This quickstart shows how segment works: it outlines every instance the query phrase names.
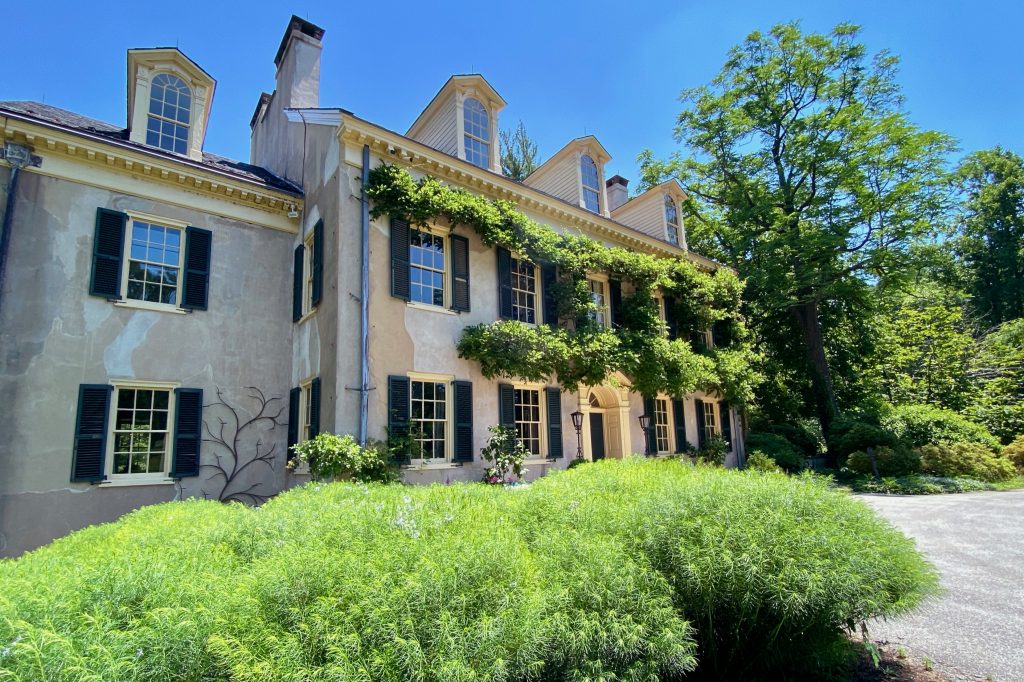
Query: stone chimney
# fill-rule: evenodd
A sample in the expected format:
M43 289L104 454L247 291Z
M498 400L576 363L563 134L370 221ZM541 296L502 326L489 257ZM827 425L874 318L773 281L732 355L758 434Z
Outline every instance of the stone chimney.
M628 180L619 175L615 175L606 181L606 193L609 213L614 211L619 207L628 201Z
M275 59L277 69L276 80L276 105L282 108L314 108L319 106L319 96L321 41L325 30L293 14L283 37Z

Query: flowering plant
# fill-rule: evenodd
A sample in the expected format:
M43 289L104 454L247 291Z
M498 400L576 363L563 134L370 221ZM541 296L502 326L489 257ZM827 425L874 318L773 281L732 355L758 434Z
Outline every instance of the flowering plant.
M483 459L488 462L493 462L493 466L487 468L484 473L483 479L485 483L497 485L515 482L522 479L523 475L528 471L523 465L530 452L523 446L514 429L501 426L490 426L489 430L490 434L486 445L481 452Z

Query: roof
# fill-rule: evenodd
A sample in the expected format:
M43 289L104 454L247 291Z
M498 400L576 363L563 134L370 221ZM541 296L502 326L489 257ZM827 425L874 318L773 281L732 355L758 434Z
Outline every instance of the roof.
M0 115L10 114L76 133L104 138L112 142L182 163L198 165L273 189L297 195L303 194L299 187L263 168L203 151L202 161L196 161L175 153L130 141L127 129L42 103L30 101L0 101Z

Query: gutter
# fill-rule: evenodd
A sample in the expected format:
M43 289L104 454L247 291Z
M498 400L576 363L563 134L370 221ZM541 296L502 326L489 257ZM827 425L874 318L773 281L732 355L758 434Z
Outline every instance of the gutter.
M2 306L7 257L9 249L18 182L22 168L29 166L39 166L42 158L32 155L30 148L9 142L0 152L0 157L5 158L11 168L11 173L8 185L4 212L0 226L0 310Z
M361 373L360 390L359 441L360 446L366 446L369 388L369 329L368 324L369 302L369 199L366 193L368 182L370 155L369 145L364 145L362 151L362 185L361 208L361 280L360 301L361 323Z

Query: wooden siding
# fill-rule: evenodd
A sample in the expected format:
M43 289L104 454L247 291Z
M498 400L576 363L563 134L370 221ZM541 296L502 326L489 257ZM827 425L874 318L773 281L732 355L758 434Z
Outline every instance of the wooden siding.
M423 126L422 131L414 139L447 154L458 155L457 122L455 97L453 92L446 102L440 107L434 117Z
M580 205L580 185L576 154L572 154L557 162L551 169L532 181L526 181L528 185L576 205Z
M654 196L643 196L635 198L615 210L612 215L612 219L661 240L667 240L664 213L664 195L659 193Z

